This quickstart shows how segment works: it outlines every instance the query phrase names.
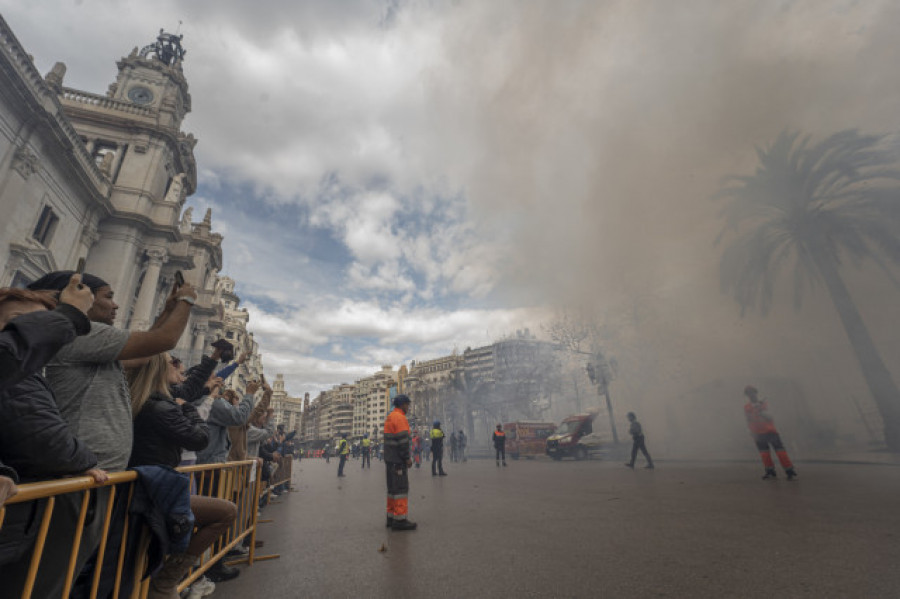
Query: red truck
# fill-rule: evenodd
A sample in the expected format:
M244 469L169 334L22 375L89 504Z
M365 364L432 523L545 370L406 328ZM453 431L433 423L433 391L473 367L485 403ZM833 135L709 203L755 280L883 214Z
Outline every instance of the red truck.
M581 439L593 432L592 424L597 414L593 413L585 413L571 416L564 419L553 435L549 436L546 441L546 454L555 460L559 460L565 457L573 457L577 460L582 460L587 458L592 448L580 443Z
M554 433L556 426L553 422L518 421L503 424L506 435L506 451L513 459L517 459L521 456L532 458L545 453L546 439Z

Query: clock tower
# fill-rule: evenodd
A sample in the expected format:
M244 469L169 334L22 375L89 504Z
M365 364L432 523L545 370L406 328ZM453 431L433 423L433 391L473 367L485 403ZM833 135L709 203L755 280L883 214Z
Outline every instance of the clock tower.
M193 150L196 143L194 136L181 131L182 120L191 109L191 98L182 66L186 52L181 43L182 37L161 31L154 42L117 61L118 75L105 96L59 87L59 98L68 117L110 185L110 213L93 215L94 241L87 255L87 271L100 274L113 285L120 308L116 325L142 328L148 325L175 270L191 270L194 265L191 257L180 257L172 250L183 242L181 214L186 197L194 193L197 183L197 170Z

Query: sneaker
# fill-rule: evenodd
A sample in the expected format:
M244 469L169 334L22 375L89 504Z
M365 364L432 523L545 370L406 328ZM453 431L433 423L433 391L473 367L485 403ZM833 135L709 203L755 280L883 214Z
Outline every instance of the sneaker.
M777 474L775 470L773 469L767 469L765 473L762 477L763 480L773 479L777 479Z
M785 472L787 476L787 480L790 481L798 477L798 475L794 469L790 468L785 471Z
M230 550L225 557L228 559L232 559L246 556L249 552L248 548L242 545L238 545Z
M402 520L394 520L392 524L392 530L397 531L415 530L417 528L417 524L408 520L407 518Z
M441 472L440 471L439 476L447 476L447 473L443 472Z
M193 583L190 588L190 594L188 595L188 599L199 599L211 595L215 590L215 584L205 576L201 576L198 580Z
M626 463L623 465L631 469L634 469L634 465L630 463Z
M241 571L238 568L226 565L222 560L214 564L207 572L207 577L212 581L216 583L230 580L239 576Z
M653 469L655 468L653 464L649 464L645 466L645 469Z

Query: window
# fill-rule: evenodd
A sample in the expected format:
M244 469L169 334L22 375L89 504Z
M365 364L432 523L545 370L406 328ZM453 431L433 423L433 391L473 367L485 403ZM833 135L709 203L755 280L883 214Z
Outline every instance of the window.
M45 247L49 244L59 219L50 206L45 206L42 211L39 219L33 233L33 238Z
M234 334L233 331L227 331L226 334L226 338L228 339L232 339L234 338Z

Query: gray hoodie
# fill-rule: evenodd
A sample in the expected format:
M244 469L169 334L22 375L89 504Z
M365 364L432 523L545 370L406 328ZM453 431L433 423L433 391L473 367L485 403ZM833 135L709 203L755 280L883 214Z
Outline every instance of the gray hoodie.
M248 420L254 404L254 395L245 395L241 402L236 406L231 405L228 401L221 397L216 398L212 404L207 422L209 433L209 443L206 448L198 453L197 464L214 463L223 463L227 461L227 457L231 446L231 442L228 433L228 427L244 425Z

